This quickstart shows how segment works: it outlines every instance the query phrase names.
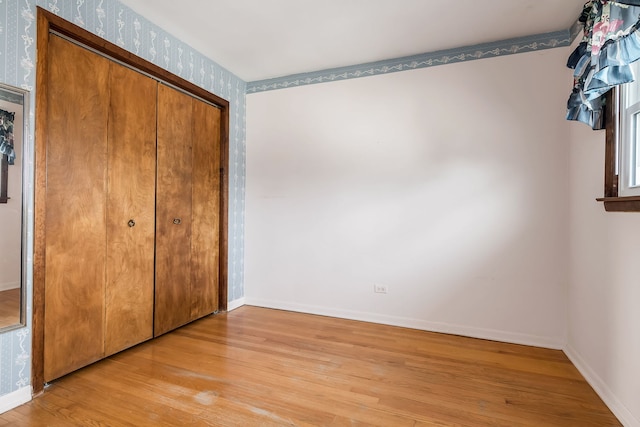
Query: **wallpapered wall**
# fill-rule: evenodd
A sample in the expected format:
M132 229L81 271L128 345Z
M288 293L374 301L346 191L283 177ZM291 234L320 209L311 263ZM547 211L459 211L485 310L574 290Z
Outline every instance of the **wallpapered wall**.
M244 248L245 134L245 101L246 83L228 71L121 4L114 0L0 0L0 82L32 90L29 117L31 131L28 140L29 147L25 154L31 172L33 163L33 138L35 73L36 7L40 6L126 49L147 60L204 88L209 91L230 101L229 236L229 302L244 297L243 259ZM0 335L0 397L30 385L31 324L26 327ZM29 192L28 222L27 295L28 302L27 319L31 318L32 281L33 195L33 179L28 181Z

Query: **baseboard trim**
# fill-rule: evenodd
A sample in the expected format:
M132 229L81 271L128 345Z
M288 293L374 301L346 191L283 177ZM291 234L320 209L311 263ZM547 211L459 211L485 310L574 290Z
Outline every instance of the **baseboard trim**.
M606 384L599 376L570 344L567 344L564 349L564 352L574 365L584 377L591 386L622 424L626 427L640 427L640 422L615 395Z
M351 311L287 302L250 298L246 298L245 304L255 306L327 316L409 328L441 333L451 334L496 341L560 350L566 346L564 342L550 338L490 329L477 328L461 325L427 321L419 319L382 315L375 313Z
M20 283L18 282L8 282L6 283L1 283L0 286L0 291L10 290L19 288L20 287Z
M245 298L243 297L232 301L228 302L227 308L227 312L229 312L241 307L245 305Z
M18 390L8 394L0 396L0 414L4 413L21 405L28 402L32 399L31 386L27 387L24 387Z

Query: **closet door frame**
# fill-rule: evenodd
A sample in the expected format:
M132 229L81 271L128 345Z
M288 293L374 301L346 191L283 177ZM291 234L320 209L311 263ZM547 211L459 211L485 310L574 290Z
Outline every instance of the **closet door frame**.
M222 116L220 145L221 165L220 174L221 196L219 217L220 221L219 270L219 311L227 311L228 214L229 102L188 81L181 78L71 23L44 9L37 7L37 54L35 136L35 184L33 281L32 356L32 388L34 396L40 394L44 389L44 328L46 231L45 226L46 175L47 119L48 44L50 34L54 32L91 49L100 54L203 100L221 109Z

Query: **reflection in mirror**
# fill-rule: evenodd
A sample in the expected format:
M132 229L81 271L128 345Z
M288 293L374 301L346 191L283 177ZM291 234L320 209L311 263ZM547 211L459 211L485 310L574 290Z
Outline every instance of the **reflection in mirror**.
M23 187L26 164L24 159L27 109L27 92L21 89L0 84L0 243L0 331L16 328L25 324L24 265L25 233L23 229L25 209Z

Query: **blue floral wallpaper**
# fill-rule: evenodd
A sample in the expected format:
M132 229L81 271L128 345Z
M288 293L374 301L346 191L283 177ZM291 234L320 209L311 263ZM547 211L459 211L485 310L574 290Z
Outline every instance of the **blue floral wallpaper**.
M118 45L135 54L230 101L229 206L229 302L244 297L244 269L245 153L245 103L246 83L236 76L115 0L0 0L0 82L31 90L30 127L33 131L34 113L36 7L39 6ZM0 397L17 391L30 385L31 324L26 327L0 335ZM33 224L33 178L27 181L29 189L28 226L29 247L27 253L32 254ZM28 320L31 318L32 281L33 275L30 266L27 275ZM30 130L25 157L29 163L29 170L33 172L33 136ZM26 264L33 265L30 254Z

